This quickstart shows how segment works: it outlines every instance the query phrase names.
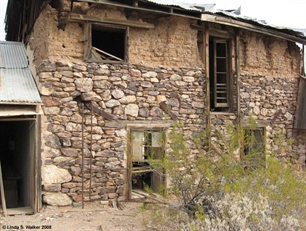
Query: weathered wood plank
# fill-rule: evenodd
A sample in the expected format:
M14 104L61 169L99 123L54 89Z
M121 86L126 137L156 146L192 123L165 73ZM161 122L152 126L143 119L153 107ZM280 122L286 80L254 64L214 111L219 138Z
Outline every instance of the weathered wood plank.
M294 128L301 129L306 129L306 81L304 78L300 78L298 94L298 98L296 111L295 118Z
M5 195L4 191L3 182L2 174L1 161L0 164L0 188L1 198L1 202L3 214L5 216L7 216L6 206Z
M111 24L126 26L134 27L138 28L149 29L153 29L155 28L154 24L144 22L132 21L128 21L112 19L109 19L93 16L84 15L72 13L69 17L69 20L72 21L80 21L97 22Z

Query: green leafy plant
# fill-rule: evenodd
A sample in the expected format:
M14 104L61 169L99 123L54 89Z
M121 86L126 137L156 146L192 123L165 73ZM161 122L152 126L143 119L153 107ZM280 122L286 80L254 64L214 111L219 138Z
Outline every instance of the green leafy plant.
M171 190L167 191L174 194L179 200L176 208L178 212L174 215L172 209L168 214L164 212L164 221L168 217L171 221L171 225L177 229L190 230L301 230L306 229L305 219L306 215L305 207L306 203L306 188L305 173L296 171L296 164L292 161L279 161L278 154L288 152L293 141L286 139L280 132L274 143L280 146L276 151L265 149L263 145L265 133L257 130L253 118L250 118L249 126L243 128L239 125L228 125L225 133L216 132L216 138L211 145L213 151L207 151L206 145L209 137L209 131L195 134L191 137L185 137L183 132L184 124L178 124L171 129L167 135L168 147L167 153L160 164L171 183ZM175 219L179 224L174 224ZM164 224L169 229L171 228Z

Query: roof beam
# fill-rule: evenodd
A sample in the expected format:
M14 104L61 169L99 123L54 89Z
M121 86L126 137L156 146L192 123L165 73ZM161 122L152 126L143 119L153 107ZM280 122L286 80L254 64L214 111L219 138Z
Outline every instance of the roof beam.
M113 19L104 18L92 16L85 15L72 13L71 14L69 17L69 20L72 21L85 21L102 23L113 24L127 26L141 28L148 29L152 29L155 27L154 24L144 22L132 21L128 21Z
M121 7L127 9L131 9L141 11L154 13L168 15L173 15L177 16L190 18L199 20L201 16L199 12L191 11L182 9L178 7L160 5L160 7L165 8L165 10L157 9L151 9L145 6L140 6L139 2L134 6L129 5L120 3L114 1L102 0L75 0L72 2L85 2L94 4L98 4L114 6ZM194 16L187 14L191 12L199 16ZM181 12L186 12L186 14L182 13L178 13Z

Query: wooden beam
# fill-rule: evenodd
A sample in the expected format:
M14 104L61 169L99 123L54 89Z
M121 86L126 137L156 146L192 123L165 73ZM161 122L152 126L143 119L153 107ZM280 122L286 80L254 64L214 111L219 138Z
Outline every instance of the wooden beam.
M211 114L210 109L211 111L210 98L210 87L209 68L209 27L208 25L204 25L204 33L203 37L204 41L204 61L205 69L206 87L206 92L207 110L207 120L206 122L209 134L208 137L208 149L210 152L211 148L211 117L210 119Z
M159 104L161 108L161 109L175 121L177 120L177 116L171 111L171 106L166 104L167 103L163 101Z
M113 120L116 116L110 114L101 109L100 109L94 105L93 105L91 101L83 101L84 105L90 110L93 109L93 113L94 112L100 115L104 118L108 120Z
M186 12L186 14L182 13L171 13L170 9L169 11L170 6L165 6L156 4L154 5L157 5L163 8L164 8L164 10L158 9L160 10L149 8L139 6L140 3L138 2L133 6L112 1L98 0L74 0L74 2L86 2L96 4L106 5L120 7L127 9L129 9L146 12L161 14L168 15L180 16L181 17L190 18L199 20L201 16L200 17L201 12L199 11L186 10L182 8L176 7L171 6L172 9L175 10L179 10L182 12ZM193 16L188 14L193 13L198 15L200 16Z
M95 47L93 47L91 48L105 55L110 56L110 57L115 59L119 61L125 61L113 55L102 50ZM101 55L103 59L108 59L102 55Z
M125 20L111 19L94 16L91 16L79 14L71 13L68 19L73 22L74 21L82 21L93 22L110 24L126 26L134 27L136 28L151 29L155 28L154 24L142 22L134 21L127 21L129 20L123 21Z
M240 88L240 32L239 27L236 31L235 40L235 63L236 81L237 99L237 116L238 124L240 124Z

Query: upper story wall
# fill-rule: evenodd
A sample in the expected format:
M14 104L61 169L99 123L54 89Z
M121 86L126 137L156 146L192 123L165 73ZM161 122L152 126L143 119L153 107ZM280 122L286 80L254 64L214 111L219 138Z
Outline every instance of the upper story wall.
M155 27L152 29L146 29L130 27L128 39L128 47L129 63L145 65L151 67L163 66L170 67L204 67L199 53L198 42L198 31L191 28L190 24L197 21L188 18L172 16L164 16L138 12L134 11L130 12L126 12L122 8L91 4L91 7L86 3L78 4L76 2L72 12L90 16L95 16L100 18L126 21L143 22L152 23ZM66 17L70 12L70 1L64 1L65 5L60 13L55 9L48 5L41 13L36 22L29 40L30 49L34 52L34 62L38 67L39 62L45 59L64 59L72 61L84 61L84 48L86 45L87 36L84 31L84 25L81 23L74 23L65 21ZM281 76L286 77L298 77L300 70L300 49L295 43L258 33L240 30L240 72L246 74L255 74L273 77ZM234 35L234 29L230 27L216 24L210 24L210 28L228 30L230 34ZM232 43L232 64L233 73L235 72L234 63L235 57L234 36Z
M191 19L175 17L161 17L146 15L146 21L154 23L155 29L146 29L130 27L129 32L128 51L130 63L152 66L187 67L200 67L203 65L200 59L197 44L197 31L190 28ZM74 23L68 22L65 26L64 30L58 28L59 22L57 10L48 5L42 12L35 24L29 43L30 49L34 51L36 66L38 62L47 58L55 60L59 58L74 61L79 61L84 59L84 48L86 44L84 31L82 23ZM120 9L112 7L102 8L100 5L86 9L86 15L126 21L127 17L124 12ZM132 20L142 21L141 16L136 13L128 16L128 17L137 18ZM79 9L74 11L80 11Z
M240 63L241 73L250 74L257 74L262 76L277 77L298 77L300 72L301 58L300 48L294 43L281 39L274 37L266 36L256 33L243 30L242 29L240 39Z

